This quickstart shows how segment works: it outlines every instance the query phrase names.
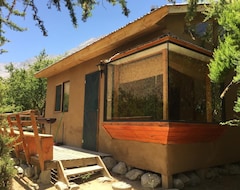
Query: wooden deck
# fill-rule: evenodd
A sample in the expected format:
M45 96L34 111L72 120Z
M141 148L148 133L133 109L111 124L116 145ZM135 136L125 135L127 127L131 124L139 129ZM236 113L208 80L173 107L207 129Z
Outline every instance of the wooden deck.
M63 146L53 146L53 161L57 161L62 160L60 161L66 160L70 160L86 158L90 158L98 156L102 157L106 157L111 155L103 153L91 151L79 148L67 146L65 145L61 145Z

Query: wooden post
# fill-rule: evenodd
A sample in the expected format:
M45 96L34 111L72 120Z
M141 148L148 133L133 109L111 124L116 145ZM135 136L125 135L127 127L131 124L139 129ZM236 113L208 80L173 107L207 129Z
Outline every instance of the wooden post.
M42 171L44 171L44 164L43 153L41 143L41 139L39 137L37 125L35 113L32 109L30 112L31 122L32 122L32 126L34 134L34 135L37 151L39 158L39 162L41 170Z
M168 120L169 116L168 109L168 55L169 57L168 53L168 49L164 49L162 53L162 57L163 71L163 120Z
M29 151L27 147L27 143L25 138L24 135L22 127L21 120L19 114L16 114L16 116L17 126L19 130L20 135L20 139L22 142L24 152L27 163L30 164L30 158Z
M162 181L162 187L165 189L172 188L173 186L173 179L172 175L162 175L164 174L161 175Z

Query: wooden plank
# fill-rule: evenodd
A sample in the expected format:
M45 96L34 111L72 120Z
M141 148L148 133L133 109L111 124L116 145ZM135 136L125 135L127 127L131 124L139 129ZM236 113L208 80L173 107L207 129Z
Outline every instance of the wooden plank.
M167 139L168 128L166 127L150 126L152 127L146 126L138 126L116 125L118 126L110 125L104 125L105 129L111 134L112 138L118 139L131 140L139 141L144 142L152 142L165 143Z
M168 49L164 49L162 54L163 56L162 55L163 71L163 120L168 120L169 118L169 114L168 116L169 111L167 110L169 110L168 103L168 95L169 97L168 93L169 89L168 91L169 85L168 87L169 80L168 82L169 74L169 65L168 64L169 60L168 62L169 56L168 51L169 51Z
M91 157L87 158L83 158L68 160L63 160L61 161L64 167L64 168L79 167L83 167L91 165L93 165L97 164L97 162L96 157Z
M68 187L70 187L70 184L67 177L66 173L64 172L64 168L60 160L59 162L58 160L57 165L57 170L58 176L58 180L66 184L67 184Z
M42 147L38 132L38 129L36 120L35 113L34 111L30 111L30 115L32 123L33 132L34 132L35 143L37 150L37 151L39 158L40 167L41 171L44 171L44 159Z
M81 168L66 169L64 171L65 175L69 177L72 176L76 175L85 174L87 173L99 171L103 169L104 168L98 165L92 165L94 166L80 167Z
M134 126L134 124L128 125L123 122L121 124L117 123L115 126L114 123L109 124L107 122L102 125L113 139L125 140L129 140L141 142L147 142L165 144L180 144L184 143L205 142L209 142L214 141L222 135L225 129L221 126L215 124L183 123L173 122L169 122L169 124L165 124L164 126L159 126L158 124L154 125L149 125L145 121L145 125L139 126L138 123Z

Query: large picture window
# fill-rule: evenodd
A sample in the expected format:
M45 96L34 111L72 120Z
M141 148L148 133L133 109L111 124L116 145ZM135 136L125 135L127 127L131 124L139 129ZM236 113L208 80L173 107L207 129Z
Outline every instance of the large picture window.
M188 56L180 55L171 51L169 54L169 120L176 121L189 121L206 122L207 120L206 102L207 102L206 98L207 68L206 63L195 59Z
M163 117L163 77L161 59L161 54L157 54L142 59L134 60L126 62L123 59L122 62L116 62L108 65L107 94L107 107L106 120L133 120L137 121L146 120L151 121L161 120Z
M173 43L167 43L142 50L138 48L137 52L127 52L120 58L111 62L107 66L107 73L106 82L107 86L105 108L105 121L161 121L165 120L169 121L200 122L215 122L221 120L223 113L221 108L222 102L219 97L220 86L212 85L208 76L208 70L207 63L209 62L210 56L201 52L197 52Z
M61 84L56 86L55 101L55 111L57 111L68 112L69 104L69 96L70 82L68 81L66 82L65 82Z

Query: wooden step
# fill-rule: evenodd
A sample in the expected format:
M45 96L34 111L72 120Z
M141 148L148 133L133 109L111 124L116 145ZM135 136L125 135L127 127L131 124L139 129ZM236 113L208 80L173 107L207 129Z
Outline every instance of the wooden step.
M64 170L64 174L68 177L76 175L84 174L92 172L99 171L103 169L103 167L98 165L92 165L94 166L79 167L81 168L66 169Z

